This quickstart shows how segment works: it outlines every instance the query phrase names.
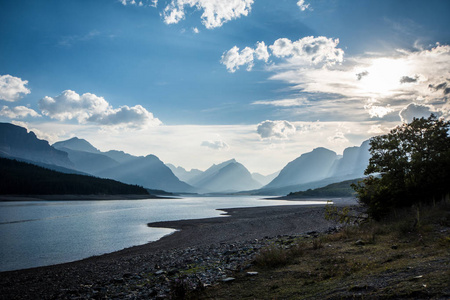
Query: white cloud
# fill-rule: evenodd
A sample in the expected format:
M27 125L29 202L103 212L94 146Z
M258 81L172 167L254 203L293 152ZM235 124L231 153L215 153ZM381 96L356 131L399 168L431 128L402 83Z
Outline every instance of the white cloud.
M87 93L80 95L75 92L70 90L66 90L54 98L47 96L40 100L39 104L42 114L62 121L75 119L81 123L92 122L100 125L121 127L134 128L144 128L161 124L160 120L154 117L152 113L148 112L145 108L139 105L132 107L125 106L115 109L102 97L96 96L95 94Z
M399 114L403 123L409 123L413 121L413 118L422 118L420 117L428 118L432 113L438 116L442 115L438 112L434 111L432 107L427 105L418 104L412 103L408 104L405 108L401 110Z
M226 52L222 56L221 63L225 65L228 70L233 73L237 70L240 66L247 65L247 70L249 71L252 69L253 65L254 54L254 50L248 47L247 47L240 51L238 47L234 46L233 48Z
M199 33L199 29L197 27L193 27L195 28L192 28L192 31L197 34Z
M140 7L144 6L144 2L149 4L147 5L156 8L158 3L158 0L144 0L140 1L132 0L119 0L124 6L129 5L139 6Z
M341 144L348 143L349 141L345 136L343 132L339 131L336 131L335 134L329 137L328 136L328 141L333 144Z
M262 60L266 62L267 63L270 56L268 49L264 42L257 42L255 51L255 55L258 60Z
M33 110L24 106L18 106L10 108L7 106L3 106L1 110L0 111L0 116L3 116L11 119L20 118L24 118L28 116L35 117L40 117L40 114Z
M298 5L301 11L306 11L304 10L310 9L310 4L305 2L304 0L299 0L297 3L297 7Z
M268 64L271 55L268 50L269 47L274 57L282 59L285 63L297 66L304 65L311 65L319 67L326 66L331 66L337 63L342 63L344 54L343 50L337 47L339 40L328 38L322 36L316 37L308 36L293 42L286 38L277 39L274 44L267 47L264 41L256 43L256 48L245 47L241 52L236 45L222 55L221 63L225 65L228 70L233 73L243 65L247 65L247 71L251 71L254 64L254 59L261 60ZM277 65L275 63L272 68L277 69ZM286 67L282 63L279 67Z
M223 141L219 140L220 141L203 141L201 144L201 146L207 147L216 150L227 150L229 149L229 145Z
M114 126L121 126L135 128L139 128L151 126L157 126L161 124L160 120L154 117L152 113L148 112L145 108L140 105L137 105L133 107L128 107L126 105L116 109L111 109L103 113L91 115L86 121L97 123L101 125Z
M273 100L267 101L259 100L261 101L256 101L251 104L255 105L269 105L279 107L290 107L303 106L307 104L308 100L305 98L293 98L293 99Z
M316 65L321 64L332 65L336 63L340 63L343 61L344 51L336 46L339 44L339 39L334 39L321 36L318 37L308 36L293 42L286 38L281 38L275 41L273 45L269 46L274 56L281 58L289 58L290 63L301 64L309 63Z
M11 102L17 101L27 94L31 92L26 86L29 82L27 80L23 80L20 78L9 75L2 75L0 78L0 100L3 100Z
M230 0L226 1L220 0L172 0L164 9L163 13L164 23L171 24L177 23L185 18L185 13L186 7L196 7L196 9L204 11L201 16L202 22L206 28L210 29L222 26L226 22L249 14L253 0Z
M394 111L393 110L393 109L388 106L381 106L375 105L378 101L374 99L369 99L367 104L364 107L364 108L369 114L371 118L375 117L382 118L386 115Z
M278 139L287 139L291 135L295 134L296 130L295 126L289 122L284 120L277 120L275 121L267 120L257 125L257 132L262 139L269 139L273 138Z

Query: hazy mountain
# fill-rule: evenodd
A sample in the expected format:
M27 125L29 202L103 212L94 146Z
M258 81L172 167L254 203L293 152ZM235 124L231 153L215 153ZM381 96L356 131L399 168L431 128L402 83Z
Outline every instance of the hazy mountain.
M196 187L203 191L216 192L232 192L245 190L256 189L262 186L260 183L253 179L251 173L241 164L232 159L217 165L215 164L205 171L188 182L195 187Z
M129 154L122 151L113 150L109 150L111 151L103 152L103 154L120 163L124 163L129 162L137 158L138 157Z
M180 181L167 166L154 155L149 155L145 157L138 157L128 162L120 164L118 166L98 172L97 175L102 177L114 179L126 183L140 185L152 189L159 189L172 192L192 192L194 191L193 187L184 182Z
M178 166L178 168L171 164L166 164L171 170L179 179L183 181L188 182L192 179L202 174L204 172L203 171L196 169L192 169L189 171L188 171L182 167Z
M193 188L184 182L180 181L172 172L169 168L154 155L149 155L145 157L136 157L121 151L112 150L107 152L102 152L83 139L73 138L69 140L55 143L54 146L66 151L69 155L69 158L74 162L76 169L101 177L113 179L130 184L136 184L151 189L163 190L173 192L193 192Z
M5 157L16 158L34 162L47 164L49 168L53 165L69 168L73 168L73 164L69 159L67 153L56 149L49 145L47 141L38 139L33 132L27 132L27 129L22 127L7 123L0 123L0 154Z
M286 186L302 184L321 180L327 178L337 156L336 153L330 150L321 147L315 149L311 152L303 154L300 157L289 163L282 169L277 177L263 188L276 188Z
M369 149L370 147L368 139L362 143L360 147L350 147L345 149L343 153L343 157L335 162L334 166L332 168L328 177L352 177L356 178L363 177L365 170L369 162L370 156Z
M253 194L270 195L281 195L293 192L322 187L326 185L342 181L363 177L364 171L368 164L370 156L369 151L369 141L364 141L360 147L350 147L345 149L342 156L337 155L334 152L324 148L319 148L315 149L311 152L303 154L300 157L289 163L283 168L278 176L271 182L262 188L256 191L252 191Z
M93 146L87 141L84 139L80 139L76 137L63 141L57 142L52 145L53 147L58 149L63 148L79 151L82 151L92 153L100 153L100 150L99 150Z
M100 152L96 153L74 150L65 147L57 148L69 154L69 158L74 164L74 168L80 171L95 175L104 170L120 165L120 163L105 155Z
M260 184L264 186L271 182L274 179L279 175L280 171L277 171L277 172L267 175L263 175L259 173L253 173L251 174L253 179L260 183Z
M91 174L96 175L101 171L120 165L118 164L120 163L105 155L86 140L74 137L68 140L54 143L52 146L57 149L63 151L67 153L69 158L74 164L74 169Z
M231 163L232 163L236 162L234 158L230 160L226 161L218 165L214 164L209 168L207 170L196 176L185 182L193 186L199 186L203 180L206 180L207 178L212 176L222 168Z

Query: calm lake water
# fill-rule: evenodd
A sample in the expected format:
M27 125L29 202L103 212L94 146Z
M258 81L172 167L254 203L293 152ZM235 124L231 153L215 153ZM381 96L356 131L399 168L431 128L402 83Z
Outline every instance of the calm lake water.
M174 233L174 229L160 228L149 228L146 224L151 222L216 217L224 213L218 208L227 208L324 203L320 202L262 200L258 197L193 197L180 199L119 200L111 201L50 201L28 202L0 202L0 271L5 271L49 265L73 261L93 256L120 250L129 247L155 241L168 234Z

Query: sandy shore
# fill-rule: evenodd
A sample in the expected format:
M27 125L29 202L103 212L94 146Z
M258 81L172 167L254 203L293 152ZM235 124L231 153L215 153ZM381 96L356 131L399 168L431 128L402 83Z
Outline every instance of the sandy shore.
M227 217L152 223L148 226L180 229L178 231L157 241L145 245L128 248L117 252L89 258L80 261L52 266L0 273L0 299L49 298L61 298L61 291L74 291L82 286L103 285L110 282L115 278L121 278L126 274L140 274L153 270L156 266L165 264L163 254L168 252L195 247L211 247L215 245L228 244L236 242L252 241L282 235L295 235L312 231L324 231L335 224L324 219L324 206L297 206L284 206L224 209Z

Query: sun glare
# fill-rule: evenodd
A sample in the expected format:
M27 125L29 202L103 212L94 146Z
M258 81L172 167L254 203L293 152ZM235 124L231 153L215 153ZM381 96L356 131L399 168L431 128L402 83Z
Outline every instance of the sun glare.
M399 59L384 58L374 59L370 67L366 68L364 76L360 78L359 86L362 91L372 97L383 96L388 96L394 94L401 84L400 79L404 76L409 74L409 69L406 61Z

